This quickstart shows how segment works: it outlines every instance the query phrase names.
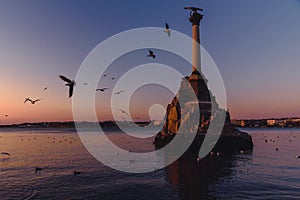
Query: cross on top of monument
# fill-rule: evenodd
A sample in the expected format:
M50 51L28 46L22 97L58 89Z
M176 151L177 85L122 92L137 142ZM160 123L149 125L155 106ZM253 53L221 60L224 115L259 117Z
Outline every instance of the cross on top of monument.
M184 9L188 10L192 10L190 12L190 16L189 21L194 25L199 25L201 20L202 20L203 15L197 12L198 11L203 11L203 9L195 7L185 7Z

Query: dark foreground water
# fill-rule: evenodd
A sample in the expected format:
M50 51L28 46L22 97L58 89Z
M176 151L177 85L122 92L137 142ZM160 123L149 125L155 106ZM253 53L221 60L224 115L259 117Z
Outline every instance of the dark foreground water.
M254 152L249 154L210 156L198 163L195 159L184 158L163 169L154 172L143 174L131 174L117 171L105 166L95 159L86 151L77 135L74 131L58 130L36 130L0 129L0 152L9 152L10 156L0 154L0 199L89 199L132 200L137 199L148 200L160 199L167 200L176 199L180 200L187 199L300 199L300 158L296 159L296 155L300 155L300 129L247 130L252 135L254 143ZM150 151L154 149L150 140L136 141L127 139L123 134L111 132L110 134L113 141L120 144L124 148L134 148ZM73 174L74 170L82 172L82 174L75 176ZM42 167L41 171L35 172L35 167Z

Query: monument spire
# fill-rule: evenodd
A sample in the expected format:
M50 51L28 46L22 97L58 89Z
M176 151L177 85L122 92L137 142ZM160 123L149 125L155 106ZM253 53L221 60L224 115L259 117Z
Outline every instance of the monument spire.
M201 61L200 42L200 36L199 29L200 21L202 20L203 16L202 14L198 13L198 11L202 11L204 10L200 8L190 7L186 7L183 9L190 10L191 10L190 15L189 21L192 23L192 36L193 40L192 45L192 73L197 73L201 72Z

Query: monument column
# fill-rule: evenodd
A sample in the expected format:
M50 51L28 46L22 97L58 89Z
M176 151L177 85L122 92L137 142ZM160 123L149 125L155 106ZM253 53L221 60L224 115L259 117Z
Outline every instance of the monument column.
M201 70L201 60L200 45L200 41L199 28L200 22L202 19L203 15L197 12L198 10L203 11L202 9L193 7L185 7L185 9L190 10L191 10L189 21L192 23L192 36L193 40L192 45L192 73L199 73Z

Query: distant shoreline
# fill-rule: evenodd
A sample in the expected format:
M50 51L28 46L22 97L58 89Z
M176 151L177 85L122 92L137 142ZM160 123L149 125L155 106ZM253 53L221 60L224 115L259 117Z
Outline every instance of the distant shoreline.
M70 121L68 122L45 122L29 123L25 123L6 125L0 125L0 128L47 128L76 128L75 123L74 121ZM150 124L153 124L153 122L133 122L121 121L123 122L117 121L119 122L111 121L104 121L102 122L76 122L76 124L81 126L84 127L88 127L92 125L99 125L103 128L117 128L119 127L118 124L124 125L131 126L134 124L143 127L141 126L146 126Z

